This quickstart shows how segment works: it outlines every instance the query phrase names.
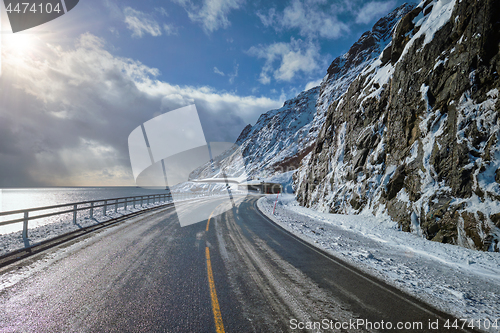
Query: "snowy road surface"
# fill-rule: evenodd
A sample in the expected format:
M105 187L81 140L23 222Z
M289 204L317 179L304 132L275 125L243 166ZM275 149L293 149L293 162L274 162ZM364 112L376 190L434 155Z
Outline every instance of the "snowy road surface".
M406 333L411 325L419 332L431 331L428 324L438 322L441 328L449 317L344 263L314 248L275 225L256 209L257 197L236 197L236 206L228 211L221 199L201 200L162 211L151 213L66 245L0 269L0 332L223 332L285 332L306 331L345 332L386 331L390 324L394 332L399 324ZM191 214L211 216L210 221L180 228L176 213Z

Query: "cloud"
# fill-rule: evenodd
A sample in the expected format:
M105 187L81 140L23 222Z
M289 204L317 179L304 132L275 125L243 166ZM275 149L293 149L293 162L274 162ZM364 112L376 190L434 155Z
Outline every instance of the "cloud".
M132 31L132 37L137 38L141 38L145 35L148 34L155 37L160 36L164 33L168 36L178 34L178 28L172 24L163 23L163 30L160 23L154 18L157 16L162 16L166 17L169 16L168 12L162 7L155 8L151 15L134 9L130 7L127 7L122 10L114 1L109 0L105 0L104 4L110 11L112 18L118 21L124 22L129 30ZM117 29L113 27L114 28L110 28L111 32L118 37L119 33Z
M178 35L178 28L176 27L172 24L164 24L163 29L164 27L164 31L167 36L174 35Z
M234 83L234 79L238 76L239 64L236 64L234 68L234 72L228 75L229 77L229 83L232 84Z
M304 91L306 91L310 89L320 85L323 79L316 79L318 80L311 81L307 83L304 89Z
M221 71L216 67L214 67L214 73L219 74L217 75L225 76L225 73Z
M268 27L273 25L276 21L277 17L275 8L270 8L267 14L263 14L262 12L257 12L257 15L260 19L264 26Z
M108 8L110 12L110 14L113 19L122 20L123 20L123 12L118 4L113 0L104 0L103 2L104 6Z
M154 9L158 12L163 16L168 17L169 15L165 8L161 7L158 7Z
M73 48L64 49L59 46L44 44L37 53L43 57L22 56L5 46L2 50L3 69L0 84L3 95L0 105L0 186L35 186L58 185L64 186L103 185L133 185L127 143L128 135L138 126L157 115L194 102L199 110L207 140L234 142L245 125L256 121L259 115L267 110L279 107L283 101L238 95L204 86L199 87L175 85L158 80L159 71L133 59L116 57L104 48L105 41L90 34L83 34Z
M229 78L229 83L232 84L234 83L234 79L238 76L239 64L234 65L234 69L233 73L231 73L227 74L227 75ZM214 67L214 73L215 73L221 76L226 76L226 74L220 70L216 67Z
M247 52L249 55L258 57L266 60L259 77L259 81L263 84L269 84L271 80L271 73L275 80L291 82L300 72L305 74L309 74L320 69L324 62L320 56L320 50L319 46L311 41L303 41L300 39L291 38L291 43L286 43L282 42L265 45L253 46ZM274 66L279 61L279 67Z
M343 9L333 5L327 6L325 1L307 0L292 0L290 4L284 9L282 13L276 13L276 9L273 8L269 9L267 14L257 13L262 23L266 26L273 26L276 30L289 29L298 29L301 36L309 38L316 38L320 37L324 38L335 39L350 31L348 25L338 20L337 13Z
M390 1L382 2L372 1L364 5L359 11L356 18L356 23L361 24L369 24L372 20L377 19L386 14L396 5L396 1L392 0Z
M149 34L153 36L162 36L162 30L158 22L150 15L136 10L130 7L126 7L123 12L124 12L124 21L127 25L127 28L132 31L132 37L141 38L145 34Z
M201 24L206 33L210 33L221 28L226 28L231 24L228 18L229 13L233 10L239 9L244 2L244 0L203 0L203 4L200 6L195 4L190 0L172 0L182 6L186 11L191 21Z

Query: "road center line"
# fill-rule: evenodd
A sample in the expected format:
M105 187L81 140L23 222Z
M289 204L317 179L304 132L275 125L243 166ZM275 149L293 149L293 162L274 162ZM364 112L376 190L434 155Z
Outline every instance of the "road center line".
M212 218L213 213L215 210L210 214L210 215L207 222L206 228L206 232L210 231L209 230L210 219Z
M223 202L217 206L216 207L212 212L209 217L207 223L206 228L206 232L210 231L209 230L209 224L212 217L214 213L217 209L218 208L225 203Z
M213 275L210 256L210 252L208 247L206 247L206 251L207 271L209 283L211 298L216 330L217 333L225 333L224 327L216 291ZM208 223L207 228L208 230Z

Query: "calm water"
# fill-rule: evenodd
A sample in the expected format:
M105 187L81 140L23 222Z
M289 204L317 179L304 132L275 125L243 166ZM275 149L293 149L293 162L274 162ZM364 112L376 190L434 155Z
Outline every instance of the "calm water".
M155 190L133 187L99 187L95 188L44 188L22 189L0 189L0 212L55 205L61 204L95 200L134 196L157 194L165 194L166 190ZM8 226L0 227L0 233L9 231L10 232L14 229L22 228L22 222L20 226Z
M0 189L0 211L7 211L55 205L69 203L85 201L134 196L157 194L165 194L165 190L150 190L142 188L132 187L101 187L97 188L47 188L25 189Z

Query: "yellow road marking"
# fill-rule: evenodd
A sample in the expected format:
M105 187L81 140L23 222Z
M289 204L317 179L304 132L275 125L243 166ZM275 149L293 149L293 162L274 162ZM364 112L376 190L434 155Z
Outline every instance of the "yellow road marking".
M211 219L213 214L215 210L214 208L214 211L211 213L207 222L206 228L206 232L210 231L209 230L209 226L210 220ZM217 205L216 209L218 207Z
M207 233L209 230L209 224L212 217L214 213L217 209L218 208L222 205L224 204L224 202L222 203L217 206L216 207L212 212L209 217L208 222L207 220L206 231Z
M213 311L216 329L216 333L225 333L224 327L218 300L216 293L216 290L213 275L210 256L210 252L208 247L206 247L207 272L208 276ZM208 223L207 228L208 230Z
M222 317L217 296L216 291L213 274L211 263L209 247L206 247L207 274L208 276L212 305L212 306L216 328L216 333L225 333ZM206 227L206 232L210 231L209 230L210 221L216 209L224 203L221 203L213 210L208 219Z

